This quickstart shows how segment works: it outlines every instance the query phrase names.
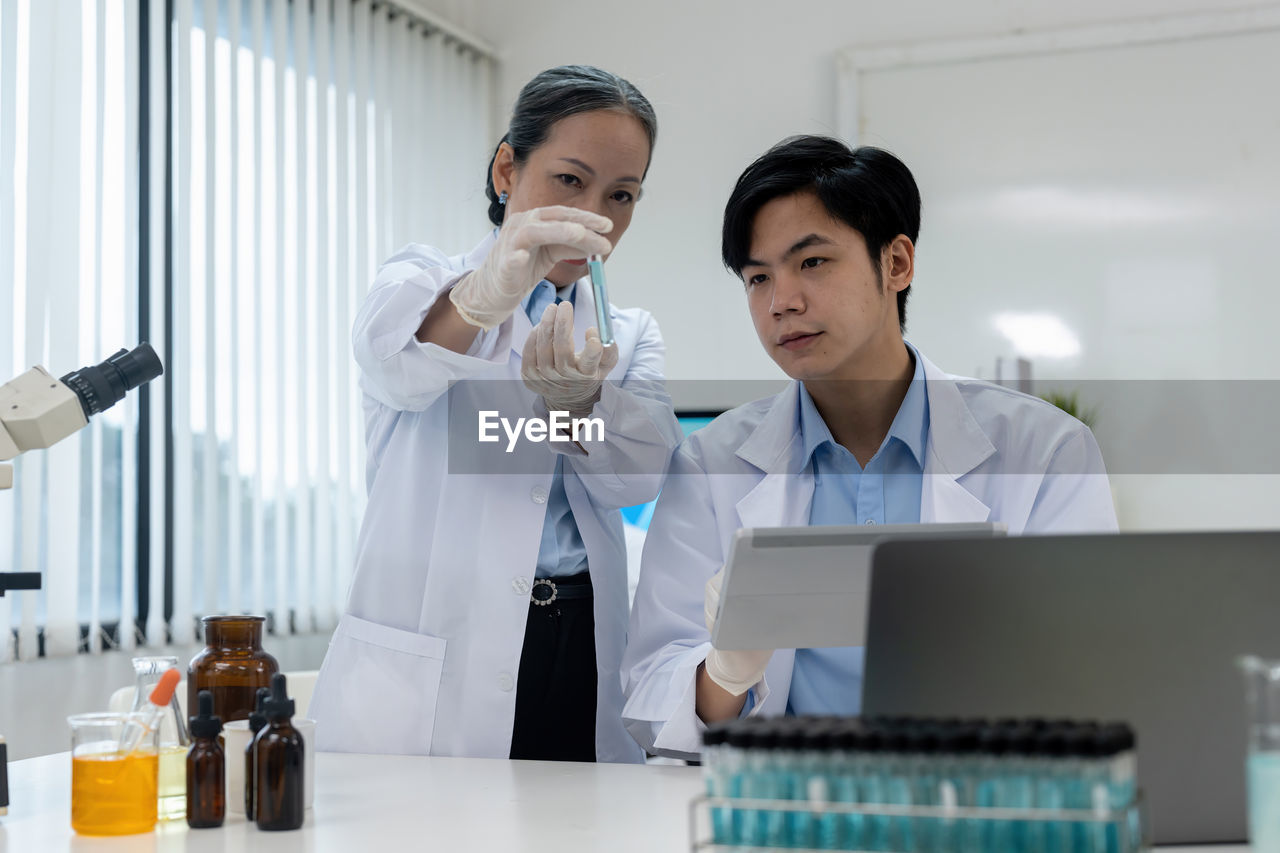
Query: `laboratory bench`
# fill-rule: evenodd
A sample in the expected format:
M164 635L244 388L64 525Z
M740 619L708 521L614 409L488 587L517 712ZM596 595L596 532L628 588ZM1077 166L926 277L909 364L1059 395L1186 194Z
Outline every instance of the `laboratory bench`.
M70 756L63 752L9 764L10 813L0 818L0 852L15 853L174 851L287 851L291 853L346 853L363 850L501 851L505 853L649 853L689 851L689 803L703 791L700 770L692 767L570 763L321 753L316 757L315 802L300 831L264 833L238 816L229 816L221 829L192 830L181 820L161 823L153 833L105 838L78 836L70 829ZM1202 847L1180 849L1212 853L1248 850L1245 846Z

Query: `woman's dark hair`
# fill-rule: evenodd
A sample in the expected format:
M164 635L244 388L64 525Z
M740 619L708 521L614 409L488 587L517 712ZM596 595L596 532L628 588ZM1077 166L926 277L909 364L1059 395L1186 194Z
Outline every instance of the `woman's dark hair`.
M852 149L837 139L818 136L796 136L781 141L753 163L742 173L726 205L722 236L722 255L725 266L738 276L749 258L753 224L760 209L773 199L802 192L814 192L831 216L859 232L863 238L878 278L881 274L880 259L882 249L900 234L917 243L922 205L916 182L907 166L891 153L871 146ZM904 330L909 286L897 294L900 328Z
M490 201L489 218L494 225L502 225L504 208L498 201L492 178L493 163L502 142L506 142L512 147L516 164L523 164L532 152L546 140L552 128L558 121L576 114L598 110L612 110L628 113L640 122L648 137L651 158L657 132L657 119L651 104L635 86L621 77L591 66L569 65L549 69L538 74L525 85L517 98L507 132L496 147L486 174L486 195Z

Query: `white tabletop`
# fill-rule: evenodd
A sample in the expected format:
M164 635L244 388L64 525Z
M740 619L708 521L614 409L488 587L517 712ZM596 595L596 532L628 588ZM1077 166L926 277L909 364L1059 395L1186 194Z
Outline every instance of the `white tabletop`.
M702 791L699 768L320 753L317 757L315 803L300 831L263 833L239 817L229 817L221 829L190 830L182 820L162 823L154 833L108 838L77 836L70 828L70 758L64 752L9 764L10 810L0 821L0 852L13 853L176 851L265 851L359 853L402 850L499 851L506 853L649 852L689 850L688 805ZM1197 853L1242 852L1246 847L1196 847Z
M0 821L0 852L21 853L172 851L286 851L290 853L417 850L569 853L608 850L614 853L688 850L688 804L701 790L700 770L688 767L597 764L320 753L317 757L315 803L300 831L263 833L240 817L229 817L220 829L190 830L182 820L162 823L154 833L110 838L78 837L70 828L70 757L63 753L9 764L10 810Z

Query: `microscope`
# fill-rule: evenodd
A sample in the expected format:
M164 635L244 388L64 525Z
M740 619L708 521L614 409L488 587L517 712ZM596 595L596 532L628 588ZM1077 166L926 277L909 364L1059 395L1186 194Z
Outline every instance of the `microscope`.
M36 366L0 387L0 490L12 488L13 468L7 461L28 450L46 448L87 426L89 418L110 408L130 390L163 374L161 362L150 345L144 342L132 350L120 350L98 365L84 367L57 379L40 366ZM40 588L41 577L38 572L0 572L0 600L8 590L35 590ZM0 735L0 815L6 814L8 805L6 745Z

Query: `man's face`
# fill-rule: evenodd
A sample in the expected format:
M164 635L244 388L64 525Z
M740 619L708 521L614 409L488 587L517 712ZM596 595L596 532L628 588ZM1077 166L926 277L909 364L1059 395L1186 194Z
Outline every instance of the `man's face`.
M748 261L741 270L751 315L762 345L788 376L801 380L883 378L881 369L902 345L895 292L910 284L914 248L905 236L898 237L881 255L888 282L874 267L861 233L831 216L815 194L804 192L774 199L763 206L754 220Z

